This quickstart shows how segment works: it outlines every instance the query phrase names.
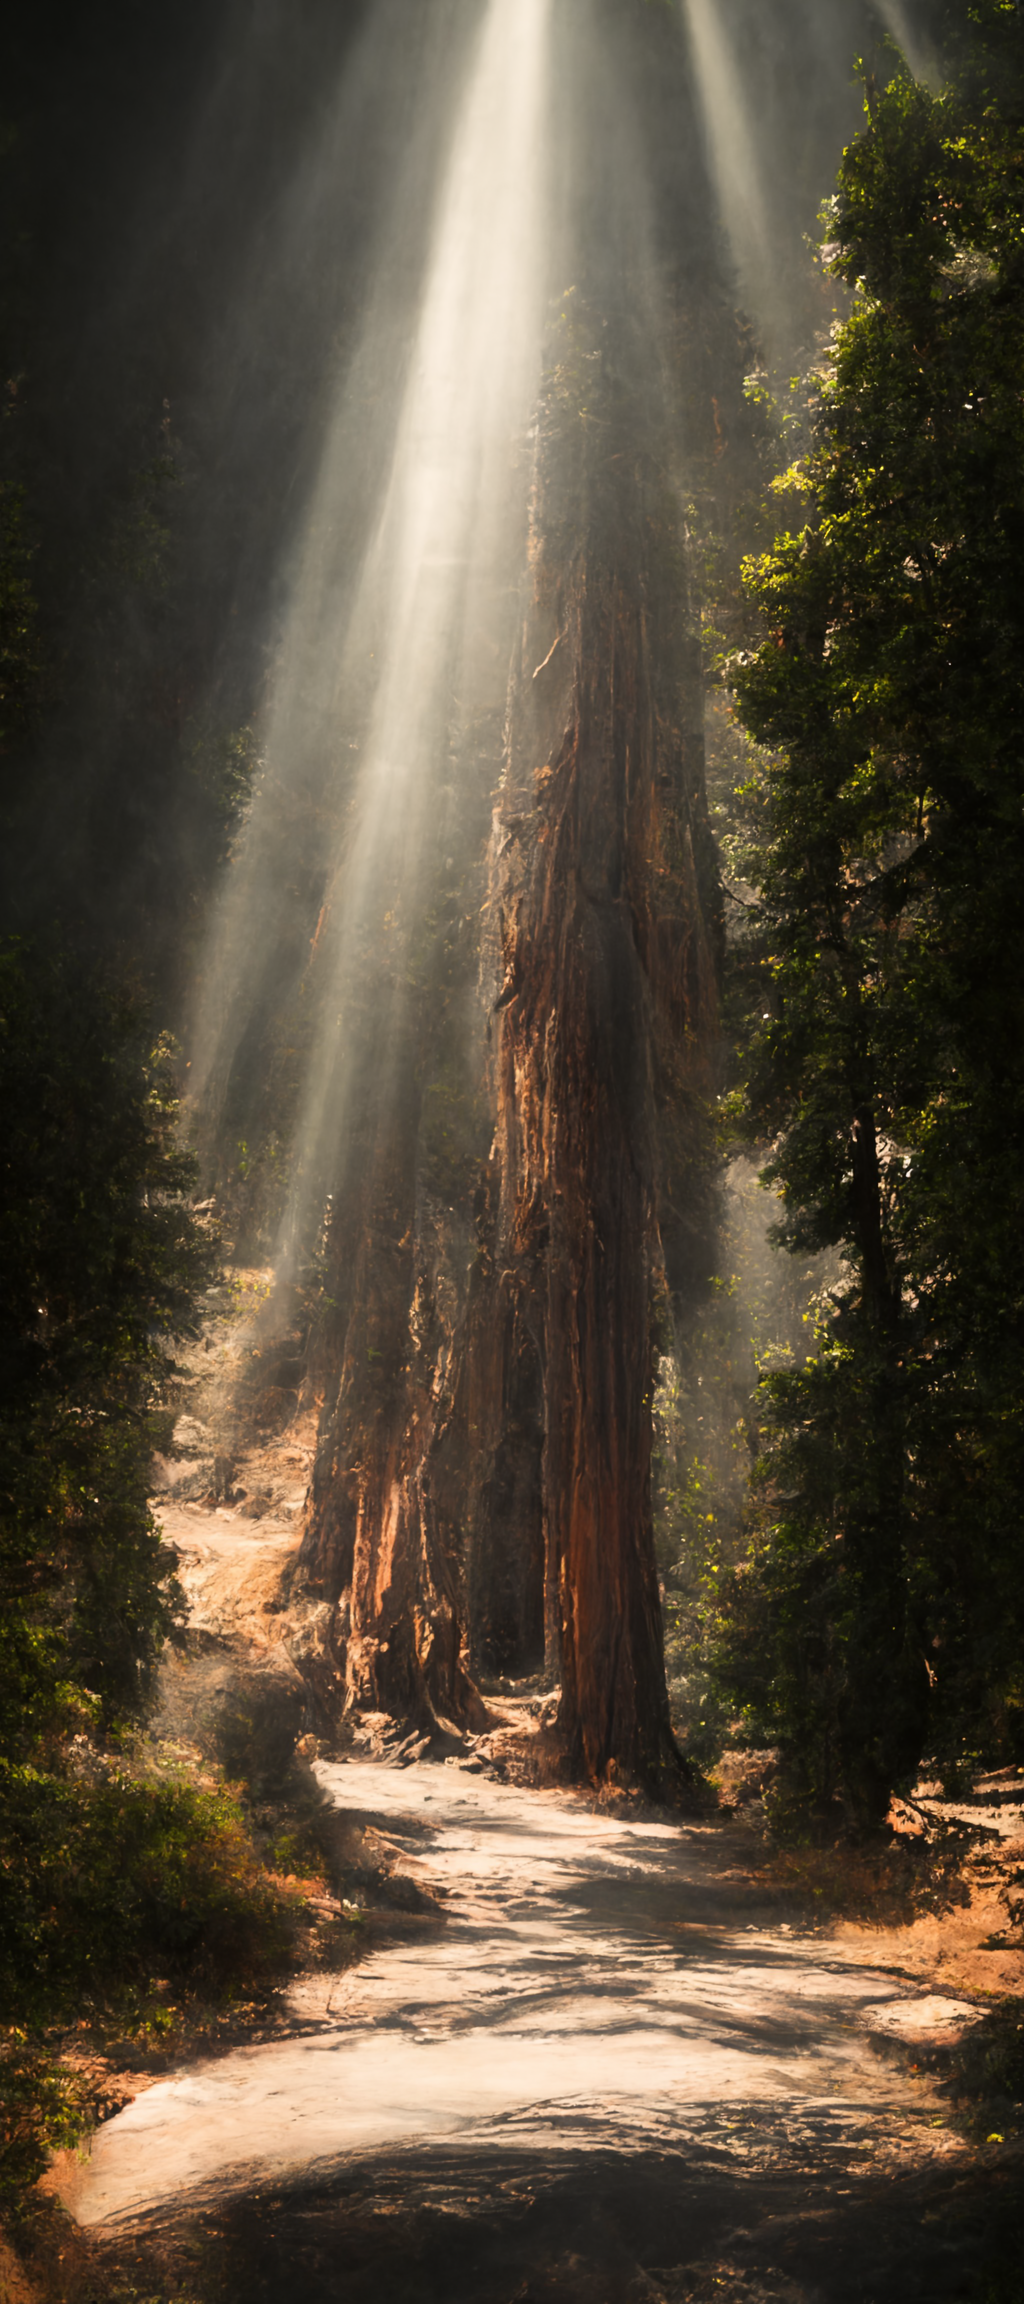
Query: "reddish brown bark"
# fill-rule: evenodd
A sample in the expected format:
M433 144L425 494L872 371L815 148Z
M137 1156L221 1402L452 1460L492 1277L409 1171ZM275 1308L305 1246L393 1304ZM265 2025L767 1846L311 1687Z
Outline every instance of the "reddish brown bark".
M700 740L682 726L689 682L697 678L686 642L685 600L661 601L667 628L652 636L646 604L646 535L638 475L626 473L614 504L591 516L570 567L548 566L540 493L535 534L535 586L513 685L508 766L496 825L494 899L500 955L495 1027L497 1216L489 1303L477 1316L493 1360L514 1356L513 1334L528 1307L543 1396L540 1480L548 1664L562 1680L561 1724L573 1770L597 1781L612 1773L665 1789L681 1772L669 1724L651 1518L650 1471L655 1303L666 1291L666 1259L680 1283L693 1247L686 1203L694 1200L695 1104L708 1087L715 1014L715 960L705 920L698 857L707 847Z
M327 1394L300 1565L324 1587L336 1607L331 1645L337 1672L332 1710L341 1689L348 1709L391 1714L423 1729L465 1724L483 1713L464 1664L460 1595L450 1556L439 1539L430 1488L429 1455L436 1415L437 1365L447 1343L432 1305L428 1263L417 1235L417 1139L419 1108L414 1051L407 1048L363 1156L362 1182L343 1195L328 1239L327 1260L336 1311L326 1357Z
M431 1455L433 1492L450 1551L461 1559L468 1655L475 1675L521 1675L537 1673L545 1664L545 1567L541 1475L545 1410L542 1369L529 1298L513 1274L496 1274L488 1243L493 1234L493 1212L486 1191L480 1195L478 1253L454 1355L451 1397Z
M417 1081L426 1059L412 1038L391 1071L400 1086L379 1114L331 1230L335 1349L303 1558L336 1602L335 1651L349 1704L426 1724L482 1717L472 1673L546 1671L562 1688L560 1719L569 1768L589 1780L634 1780L669 1794L691 1782L670 1732L651 1515L650 1465L657 1326L672 1296L687 1296L710 1224L700 1176L715 1026L714 871L704 802L700 694L672 496L604 435L601 463L581 423L572 441L543 436L534 506L530 587L510 693L505 769L494 818L484 962L495 1139L476 1205L476 1260L459 1262L423 1182Z

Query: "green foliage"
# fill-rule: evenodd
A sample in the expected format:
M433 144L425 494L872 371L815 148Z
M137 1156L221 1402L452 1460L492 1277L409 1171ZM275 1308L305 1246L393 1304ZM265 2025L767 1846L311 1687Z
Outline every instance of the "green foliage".
M762 1375L804 1363L812 1344L811 1305L826 1276L820 1261L781 1260L771 1247L769 1234L778 1199L760 1185L754 1165L746 1158L729 1163L716 1226L721 1268L719 1276L673 1337L661 1362L654 1402L652 1481L656 1548L663 1594L666 1658L674 1724L702 1765L711 1765L737 1730L737 1704L731 1686L723 1684L719 1658L726 1607L735 1632L740 1585L736 1573L746 1557L749 1474L756 1435L757 1386ZM743 1711L749 1708L750 1658L745 1659Z
M177 1613L171 1566L146 1505L151 1413L168 1381L171 1336L194 1332L196 1293L214 1272L211 1247L186 1203L194 1165L174 1141L175 1102L168 1048L149 1049L144 1013L136 999L89 980L68 956L34 956L10 944L0 952L0 1104L4 1112L0 1228L0 1752L27 1757L37 1736L77 1712L109 1722L138 1708L157 1652Z
M737 1567L721 1595L726 1676L741 1701L745 1726L753 1741L780 1745L786 1768L775 1821L799 1832L833 1824L832 1801L841 1794L848 1819L860 1827L878 1820L893 1788L911 1777L921 1753L928 1695L923 1632L892 1492L892 1422L901 1412L890 1391L891 1369L872 1338L850 1323L842 1340L830 1333L805 1368L776 1371L762 1385L763 1428L753 1491L759 1526L752 1557Z
M655 1541L663 1594L666 1665L674 1726L697 1765L706 1769L719 1756L729 1727L709 1670L709 1646L717 1621L717 1588L723 1554L722 1499L704 1417L673 1356L662 1359L654 1405L654 1440L652 1471Z
M95 2122L93 2093L81 2073L54 2053L54 2029L84 2019L99 2030L153 2036L172 2030L178 2014L169 1992L210 2003L265 1989L288 1965L293 1943L295 1905L263 1871L242 1810L228 1791L136 1778L116 1769L99 1782L0 1761L0 2197L17 2196L42 2173L51 2151L73 2145Z
M171 1049L152 1043L139 999L84 972L68 954L38 954L10 944L0 950L0 1100L4 1113L0 1214L0 2028L0 2186L16 2192L39 2173L49 2148L71 2142L93 2116L87 2092L52 2055L48 2033L86 2010L100 2025L118 2010L127 2022L151 2001L150 2026L174 2020L152 1980L214 1998L266 1980L286 1965L293 1932L290 1906L263 1870L239 1805L224 1791L135 1776L109 1750L144 1701L161 1645L181 1613L173 1565L146 1504L153 1436L166 1418L172 1339L197 1332L197 1295L215 1274L214 1247L189 1206L195 1164L177 1143ZM106 1736L106 1755L76 1727Z
M80 2009L84 1997L96 2002L145 1985L154 1970L221 1990L235 1978L271 1973L282 1964L288 1945L279 1896L259 1867L239 1806L226 1792L204 1792L186 1784L148 1783L114 1771L109 1781L91 1785L31 1767L6 1766L0 1772L0 1815L4 1849L0 1880L0 2022L51 2023Z
M75 2147L89 2123L85 2090L79 2077L31 2039L21 2026L12 2026L0 2033L0 2204L17 2197L43 2174L51 2152Z
M184 754L189 783L203 813L207 870L228 860L240 824L244 819L261 765L255 731L249 726L227 730L205 718L191 720L184 732Z
M1024 618L1018 575L1024 531L1024 46L1015 12L991 0L973 10L949 88L936 97L904 77L870 100L869 126L844 157L825 258L857 295L817 385L808 455L778 484L793 523L749 570L764 637L734 676L740 714L764 752L742 795L746 837L741 873L757 894L735 960L749 1021L735 1115L749 1140L771 1147L766 1174L782 1194L781 1241L796 1251L839 1250L847 1270L824 1315L818 1359L767 1384L755 1558L731 1636L731 1673L762 1733L780 1736L796 1802L869 1825L930 1743L951 1767L962 1750L1017 1749L1024 1630L1018 1559L1024 1318L1017 1245L1024 1216L1023 818Z

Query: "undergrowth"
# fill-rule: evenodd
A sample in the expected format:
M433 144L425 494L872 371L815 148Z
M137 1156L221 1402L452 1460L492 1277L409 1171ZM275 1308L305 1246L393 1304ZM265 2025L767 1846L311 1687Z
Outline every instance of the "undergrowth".
M823 1920L841 1917L892 1926L908 1924L922 1913L940 1914L970 1904L970 1888L961 1870L971 1842L970 1832L951 1827L934 1839L899 1839L857 1843L841 1839L832 1846L774 1844L769 1859L758 1875L775 1891L784 1890Z
M1024 1998L1012 1996L1001 2001L965 2037L955 2052L949 2088L973 2136L982 2141L1004 2141L1010 2133L1020 2133L1024 2125Z
M108 2108L102 2103L102 2064L109 2051L140 2062L183 2031L216 2030L224 2015L267 1997L292 1963L303 1904L300 1886L275 1879L265 1868L242 1802L229 1787L147 1780L121 1771L100 1783L84 1783L50 1768L0 1764L0 2202L9 2203L40 2175L51 2152L76 2143Z

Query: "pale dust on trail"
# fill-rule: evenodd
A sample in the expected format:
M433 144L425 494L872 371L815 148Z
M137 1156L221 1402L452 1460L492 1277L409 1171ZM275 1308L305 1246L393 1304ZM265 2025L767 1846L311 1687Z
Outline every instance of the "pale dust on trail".
M759 1923L724 1872L722 1830L612 1812L569 1792L506 1785L456 1764L397 1767L362 1758L317 1766L323 1788L343 1810L384 1824L405 1870L444 1899L445 1921L380 1948L345 1976L304 1978L295 1990L296 2037L243 2048L154 2085L100 2131L68 2198L79 2223L111 2231L188 2201L197 2208L267 2183L294 2182L411 2147L556 2152L671 2152L710 2137L725 2160L820 2156L835 2174L872 2158L955 2159L963 2148L945 2126L933 2085L880 2059L870 2043L877 2016L913 1997L900 1979L846 1960L816 1934Z
M751 1835L723 1824L692 1825L573 1792L512 1784L480 1771L480 1757L402 1767L365 1755L316 1766L325 1794L354 1821L384 1831L390 1857L437 1901L438 1917L386 1918L364 1962L341 1975L305 1974L290 1989L291 2031L157 2080L96 2134L90 2158L58 2174L64 2200L98 2245L154 2230L222 2230L232 2255L224 2295L301 2304L332 2300L572 2298L588 2304L702 2304L706 2294L743 2304L959 2296L957 2257L937 2233L934 2263L917 2236L897 2266L902 2228L923 2228L973 2166L934 2080L908 2069L907 2044L947 2038L975 2011L953 2005L959 1977L937 1974L930 1933L911 1949L908 1931L846 1928L831 1936L783 1922L751 1875ZM235 1481L266 1499L258 1515L180 1498L175 1464L158 1504L166 1536L178 1546L193 1626L227 1665L243 1661L295 1684L323 1641L322 1603L289 1589L313 1434L310 1416L296 1415L285 1433L235 1451ZM195 1391L211 1447L224 1446L215 1393L229 1398L240 1347L235 1323L224 1322ZM526 1731L531 1708L502 1703L494 1708ZM1009 1954L972 1952L994 1970Z

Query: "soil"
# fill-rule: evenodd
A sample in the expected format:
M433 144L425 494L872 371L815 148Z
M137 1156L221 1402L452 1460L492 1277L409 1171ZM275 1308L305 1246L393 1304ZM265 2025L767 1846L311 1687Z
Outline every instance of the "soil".
M742 1827L691 1826L558 1790L503 1783L465 1762L395 1764L359 1756L317 1765L321 1782L353 1824L371 1819L404 1871L446 1909L401 1942L383 1942L345 1975L304 1979L295 1989L293 2037L243 2047L159 2083L103 2128L64 2197L111 2271L141 2249L204 2299L463 2299L490 2304L533 2298L594 2300L845 2300L861 2304L1021 2293L977 2282L1012 2275L1020 2238L1022 2154L1017 2142L972 2143L945 2092L950 2042L984 2013L843 1942L843 1933L782 1917L787 1905L750 1863L751 1834ZM901 1931L878 1931L875 1949L893 1951Z
M308 1961L268 2023L256 2010L232 2039L154 2079L100 2127L88 2158L59 2164L48 2179L72 2216L48 2296L189 2304L543 2304L953 2304L1019 2304L1024 2290L1024 2149L1007 2102L964 2108L954 2092L958 2058L1001 1996L1024 1993L1024 1951L1009 1912L1024 1866L1024 1781L1006 1773L950 1805L929 1785L893 1813L893 1841L874 1853L774 1854L764 1827L763 1765L737 1755L722 1767L722 1814L685 1824L625 1792L596 1798L548 1782L550 1698L541 1688L490 1693L491 1729L442 1753L372 1717L353 1724L345 1749L329 1749L307 1725L305 1662L322 1637L318 1605L292 1583L314 1414L297 1378L290 1412L226 1445L210 1403L235 1397L239 1359L255 1349L231 1304L215 1313L184 1429L164 1459L159 1509L192 1609L190 1651L168 1664L157 1727L171 1743L257 1687L295 1735L335 1819L334 1879L350 1883L358 1957ZM258 1335L260 1277L238 1282Z

